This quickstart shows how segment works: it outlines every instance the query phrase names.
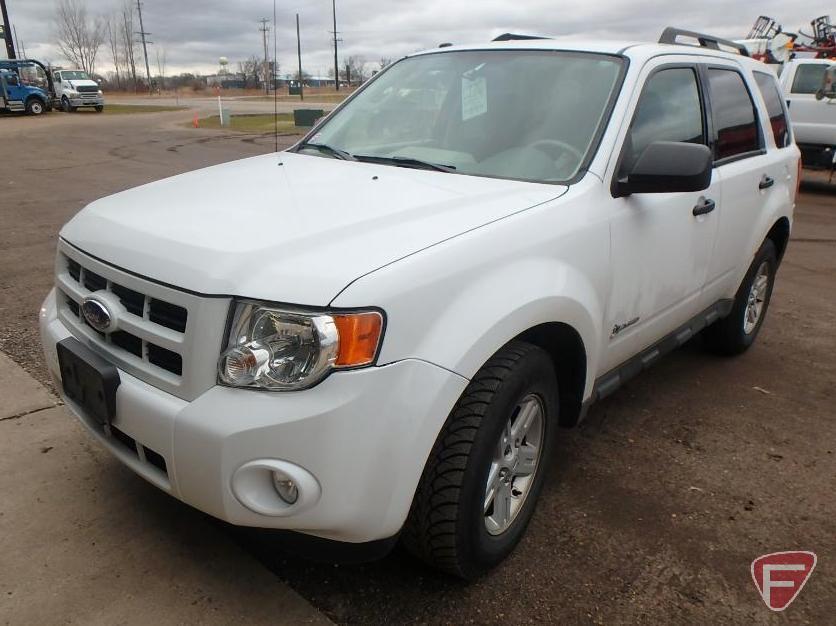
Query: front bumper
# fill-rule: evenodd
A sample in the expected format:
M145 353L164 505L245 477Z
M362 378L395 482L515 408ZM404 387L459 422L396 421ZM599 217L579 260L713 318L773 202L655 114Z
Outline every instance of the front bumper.
M105 103L103 96L95 95L90 96L79 96L67 97L73 107L89 106L103 106Z
M426 459L446 417L467 384L467 379L424 361L406 360L384 366L334 374L313 389L283 394L214 386L190 403L162 391L120 370L121 383L117 392L114 425L127 439L106 431L70 402L66 404L100 443L134 471L177 498L213 516L237 525L294 530L330 539L357 543L389 538L397 533L405 520ZM303 469L316 483L314 501L306 500L302 508L271 509L277 498L268 474L258 474L259 468L283 466ZM60 389L56 342L72 335L58 318L53 290L46 299L39 316L46 362ZM153 452L164 458L164 469L154 459ZM241 480L242 472L257 471Z

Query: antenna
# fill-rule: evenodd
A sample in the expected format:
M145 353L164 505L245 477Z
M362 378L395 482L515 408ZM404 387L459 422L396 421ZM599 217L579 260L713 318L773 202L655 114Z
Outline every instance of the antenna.
M276 0L273 0L273 57L273 66L271 70L274 100L274 142L275 152L279 152L278 145L278 130L277 107L277 84L276 79L277 57L277 28L276 26L277 18Z

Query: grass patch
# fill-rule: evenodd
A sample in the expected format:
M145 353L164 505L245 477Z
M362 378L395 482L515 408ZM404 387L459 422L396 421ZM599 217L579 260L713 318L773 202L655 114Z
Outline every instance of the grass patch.
M274 128L274 118L273 113L265 114L237 115L231 116L229 125L221 128L219 116L213 116L199 119L200 128L221 129L252 133L272 133ZM295 127L292 113L279 113L278 117L278 133L301 134L309 129L301 127Z
M117 115L122 114L151 113L178 111L185 110L185 107L179 107L156 105L137 105L109 104L105 103L103 114L113 114ZM83 113L96 114L96 111L91 107L79 107L75 113Z

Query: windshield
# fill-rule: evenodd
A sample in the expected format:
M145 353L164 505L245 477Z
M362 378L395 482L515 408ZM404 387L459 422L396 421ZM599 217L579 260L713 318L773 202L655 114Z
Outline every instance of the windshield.
M523 50L443 52L407 58L393 65L328 120L309 141L356 157L404 166L433 164L458 173L554 183L568 181L576 175L595 146L598 132L619 85L623 60L617 57L588 53ZM335 156L321 149L322 156Z
M63 71L61 74L63 80L90 80L89 76L86 72L82 71Z

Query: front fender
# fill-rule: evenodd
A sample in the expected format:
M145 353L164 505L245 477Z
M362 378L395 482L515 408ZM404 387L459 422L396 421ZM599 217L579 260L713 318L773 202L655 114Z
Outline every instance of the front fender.
M607 288L609 256L609 229L606 220L590 220L590 210L584 216L582 229L572 229L572 212L563 212L559 206L531 210L520 216L470 232L380 269L355 281L331 303L343 307L381 306L387 313L387 327L379 359L380 365L410 358L428 361L471 379L483 364L506 343L530 328L546 323L561 322L573 327L585 346L587 367L584 399L590 394L600 354L604 299Z

